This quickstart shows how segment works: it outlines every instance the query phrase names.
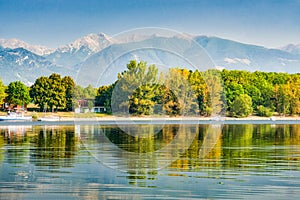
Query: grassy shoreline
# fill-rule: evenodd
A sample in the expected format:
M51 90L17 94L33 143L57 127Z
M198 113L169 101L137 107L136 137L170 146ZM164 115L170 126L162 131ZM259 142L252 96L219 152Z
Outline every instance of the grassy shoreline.
M83 121L96 120L111 121L122 120L120 121L129 120L141 121L154 120L156 121L161 120L171 120L176 121L185 120L189 120L196 121L194 120L205 121L211 121L216 119L212 117L207 117L201 116L197 117L179 116L174 117L166 116L140 116L120 117L116 116L102 113L85 113L63 112L27 112L24 116L31 116L35 115L39 119L51 119L59 121ZM223 117L216 120L233 121L274 121L287 120L296 121L300 120L300 116L275 116L269 117L251 116L243 118ZM4 116L7 114L4 112L0 112L0 116Z

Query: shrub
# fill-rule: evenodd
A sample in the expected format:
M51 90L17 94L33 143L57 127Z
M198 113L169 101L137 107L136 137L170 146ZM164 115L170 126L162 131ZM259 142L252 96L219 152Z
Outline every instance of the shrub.
M241 94L235 98L232 104L230 115L234 117L246 117L252 114L253 111L252 106L252 99L249 95L245 94Z
M32 115L32 119L33 121L37 121L38 120L38 116L36 112L35 111Z
M261 105L257 107L257 115L259 116L270 117L274 114L273 113L270 108L265 107Z

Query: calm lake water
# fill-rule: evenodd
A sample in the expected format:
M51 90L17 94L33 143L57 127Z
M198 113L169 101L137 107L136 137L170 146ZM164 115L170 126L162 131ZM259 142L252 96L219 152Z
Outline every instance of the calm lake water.
M268 124L258 125L245 124L241 125L199 125L193 124L171 125L148 124L124 125L91 125L0 126L0 199L195 199L207 198L214 199L300 199L300 125L272 125Z

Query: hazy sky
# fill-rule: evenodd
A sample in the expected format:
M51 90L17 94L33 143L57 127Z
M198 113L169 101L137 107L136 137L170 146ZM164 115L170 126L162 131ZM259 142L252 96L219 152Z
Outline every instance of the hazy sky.
M102 32L111 35L130 29L144 27L160 27L173 29L181 32L200 35L211 35L247 43L262 45L268 47L278 47L291 43L300 44L300 0L101 0L16 0L12 1L8 0L0 0L0 38L18 38L33 44L40 44L52 47L68 43L87 34Z

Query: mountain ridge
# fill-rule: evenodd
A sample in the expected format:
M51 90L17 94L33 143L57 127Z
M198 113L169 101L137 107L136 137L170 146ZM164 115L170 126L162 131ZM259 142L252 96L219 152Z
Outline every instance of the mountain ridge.
M52 73L59 73L63 75L73 75L75 74L72 69L57 66L49 61L44 57L33 53L23 48L17 48L13 49L0 47L0 63L1 77L4 83L4 84L8 84L13 81L19 80L29 86L33 84L36 78L43 76L49 75Z
M148 62L148 64L154 64L172 67L188 67L189 64L183 60L193 54L197 57L193 59L191 56L188 60L192 59L192 63L196 63L202 70L208 69L208 66L212 67L208 59L213 63L213 67L219 69L258 71L275 72L299 73L300 55L296 55L277 49L269 49L261 46L245 44L222 38L207 36L197 36L192 39L174 36L170 37L158 37L154 36L142 41L114 44L100 51L78 65L77 68L80 69L81 76L79 82L83 84L109 84L115 81L117 74L125 70L127 64L130 59L143 60ZM172 55L171 52L181 55L182 59ZM104 69L109 66L112 69ZM103 76L103 73L107 73L107 76ZM207 60L202 62L203 58Z
M36 54L41 56L52 53L55 50L53 49L45 46L39 45L33 45L23 41L15 38L7 39L0 38L0 46L1 46L5 48L15 49L16 48L23 48L28 50Z
M70 43L59 47L52 53L46 56L47 59L51 61L60 65L63 65L72 66L84 61L85 60L90 56L113 43L113 39L107 35L103 33L99 33L97 34L92 33L77 39Z
M84 71L85 77L88 81L88 84L95 84L98 80L92 80L88 78L98 71L97 66L103 65L102 67L113 65L112 62L118 62L119 65L112 69L110 76L103 84L113 82L112 77L116 78L117 73L121 72L126 69L126 65L130 59L143 60L153 64L172 67L186 67L188 64L175 55L177 51L181 56L192 59L197 62L197 56L207 60L204 65L200 63L200 67L207 65L212 66L210 62L213 62L215 68L220 69L236 69L252 71L271 71L278 72L299 73L300 58L300 54L293 53L280 49L272 49L261 46L238 42L213 36L198 35L188 35L190 34L165 36L157 34L142 35L140 36L136 35L128 36L123 40L119 38L113 38L103 33L92 33L77 39L70 43L59 47L52 53L41 56L25 48L4 48L0 46L0 66L2 70L2 78L5 83L16 80L20 80L32 83L33 79L43 74L47 75L51 72L62 73L62 75L72 75L74 79L76 72L81 73ZM11 47L16 47L19 43L15 42ZM154 52L153 47L159 48ZM170 55L170 52L174 52L174 55ZM191 58L192 54L196 58Z
M278 48L280 49L287 52L294 54L300 54L300 43L298 44L289 44L285 46Z

